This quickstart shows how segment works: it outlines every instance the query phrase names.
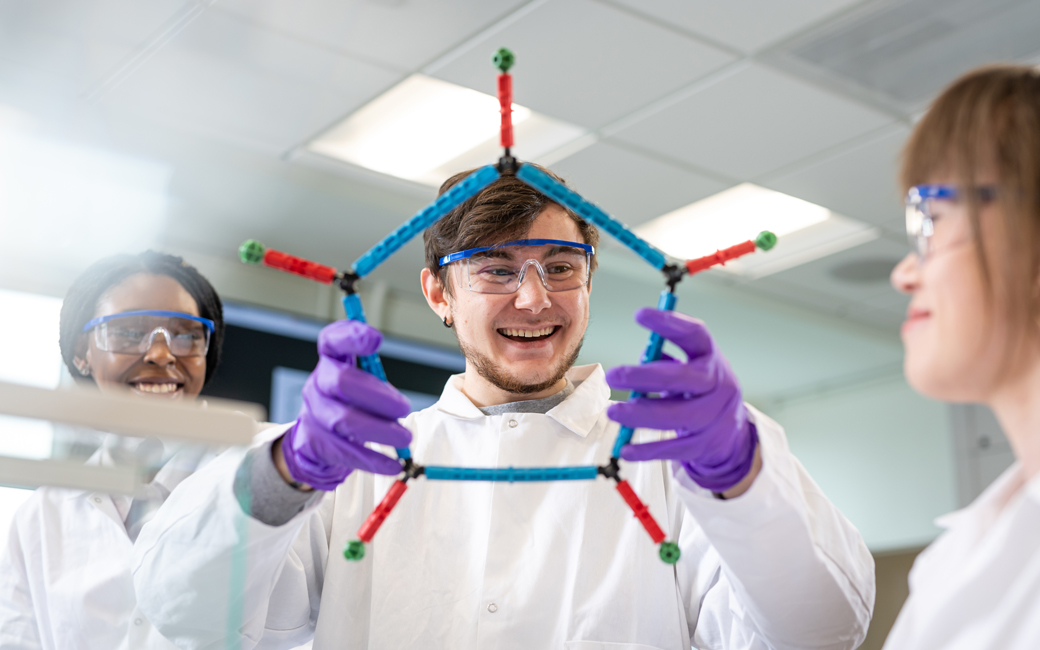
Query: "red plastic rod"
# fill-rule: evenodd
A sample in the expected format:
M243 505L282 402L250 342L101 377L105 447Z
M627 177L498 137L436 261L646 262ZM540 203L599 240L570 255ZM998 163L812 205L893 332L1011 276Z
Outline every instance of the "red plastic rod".
M383 499L375 508L358 531L358 536L361 541L366 543L370 542L373 537L399 500L407 488L406 482L398 480L391 487L386 494Z
M665 540L666 536L647 508L635 493L626 480L622 480L617 483L617 489L621 494L623 498L649 534L654 543L658 544Z
M717 265L721 265L729 261L753 252L756 250L756 243L752 239L727 248L706 256L686 261L685 265L689 274L691 275L707 269Z
M264 252L263 261L265 265L327 284L331 284L336 279L338 272L335 268L323 265L275 250L269 249Z
M511 76L507 73L503 73L498 76L498 96L500 104L501 120L501 145L506 148L513 147L512 105L513 101L512 81Z

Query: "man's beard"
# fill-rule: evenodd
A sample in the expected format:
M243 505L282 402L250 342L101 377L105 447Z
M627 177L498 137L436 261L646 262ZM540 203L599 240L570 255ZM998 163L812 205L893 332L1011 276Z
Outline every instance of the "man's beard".
M472 363L478 374L497 388L508 393L524 395L537 393L547 390L563 379L566 374L574 365L579 355L584 339L579 340L573 351L560 360L552 371L549 379L535 384L524 384L512 376L486 356L477 350L466 345L461 339L457 337L461 351L467 360Z

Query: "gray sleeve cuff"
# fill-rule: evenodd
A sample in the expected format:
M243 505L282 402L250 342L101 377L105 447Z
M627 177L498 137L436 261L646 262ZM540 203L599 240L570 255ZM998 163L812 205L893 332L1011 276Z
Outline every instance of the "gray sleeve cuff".
M272 445L280 443L281 437L249 450L243 459L236 473L234 484L235 495L243 511L262 523L273 526L282 526L309 506L322 498L325 493L317 490L309 491L301 491L287 484L276 469L272 456Z

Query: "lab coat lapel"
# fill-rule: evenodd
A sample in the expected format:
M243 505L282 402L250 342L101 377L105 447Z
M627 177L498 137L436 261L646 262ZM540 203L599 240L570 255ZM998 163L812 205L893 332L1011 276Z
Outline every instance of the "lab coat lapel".
M70 493L77 499L86 499L88 508L92 508L117 525L125 537L125 524L115 499L124 499L124 513L130 506L131 497L123 495L114 496L103 492L96 492L88 493L83 491L75 490ZM115 464L103 444L86 462L85 465L104 466L111 466Z
M77 498L85 498L88 504L96 510L103 516L111 520L114 524L118 526L125 536L125 525L114 501L112 495L100 492L92 493L80 493Z
M434 407L447 414L464 419L474 419L484 417L483 413L462 393L461 388L464 375L458 374L450 377L446 383L440 398Z
M993 607L1000 607L1000 599L993 596L1016 582L1020 573L1040 571L1040 559L1035 556L1035 543L1040 537L1040 517L1028 516L1027 511L1040 516L1040 484L1021 485L1020 466L1016 463L967 507L939 518L936 524L950 529L923 554L921 567L915 566L910 575L910 587L920 628L915 636L929 648L940 648L951 642L952 635L961 635L974 626L970 622L978 619L980 625L994 615ZM1029 546L1022 548L1022 542L1027 541Z
M603 368L598 363L572 368L566 375L577 387L573 394L547 413L548 416L582 438L587 437L604 412L609 401L610 389L606 382Z

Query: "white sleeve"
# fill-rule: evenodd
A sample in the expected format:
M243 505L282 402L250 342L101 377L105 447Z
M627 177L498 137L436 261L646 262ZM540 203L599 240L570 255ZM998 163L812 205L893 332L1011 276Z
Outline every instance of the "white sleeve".
M332 495L328 494L281 527L268 526L245 514L234 495L234 477L246 453L244 449L232 449L180 484L142 531L134 547L133 572L139 607L163 635L182 649L199 649L235 645L231 638L237 637L241 648L291 648L309 640L313 632L328 553L328 533L331 525Z
M31 498L20 507L11 525L5 547L0 558L0 648L15 650L39 650L42 646L31 591L25 554L24 541L21 533L38 523L32 520L30 509L38 508L38 503L35 498Z
M715 552L721 569L699 602L687 604L694 646L701 649L852 650L862 643L869 625L875 597L874 562L859 533L826 497L791 453L780 425L750 408L759 435L763 468L748 491L739 497L722 501L695 484L679 463L672 464L679 496Z

